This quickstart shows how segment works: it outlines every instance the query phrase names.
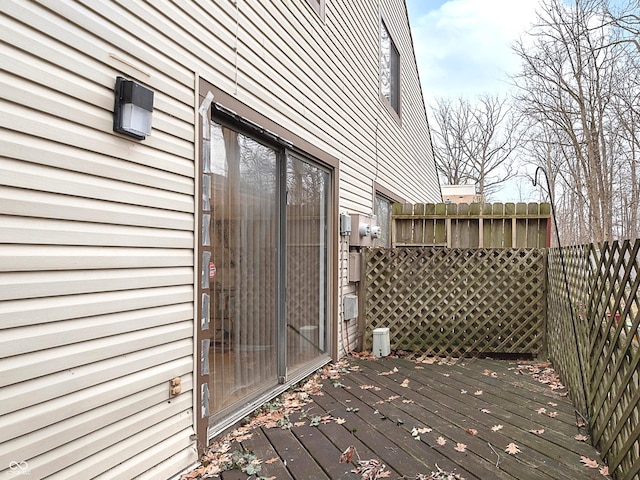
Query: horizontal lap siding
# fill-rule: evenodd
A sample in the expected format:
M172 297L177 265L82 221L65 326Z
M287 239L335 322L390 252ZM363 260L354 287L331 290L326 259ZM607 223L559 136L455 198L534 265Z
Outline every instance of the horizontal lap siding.
M198 459L193 444L193 344L195 96L193 71L166 54L180 51L165 34L155 33L156 46L143 45L134 35L151 35L138 18L127 19L123 9L104 1L96 12L77 2L2 2L0 38L0 189L0 479L11 462L27 461L32 478L84 479L121 472L123 479L139 475L152 468L166 478ZM112 133L113 85L117 74L136 79L155 91L152 135L141 143ZM169 399L169 380L180 376L184 394Z
M194 257L193 248L195 230L196 84L198 75L340 161L340 209L369 213L372 209L372 187L374 180L411 201L429 201L437 190L433 164L422 163L431 150L424 142L426 127L403 1L328 2L323 20L303 1L229 1L151 2L72 0L21 1L0 3L0 379L0 479L10 461L28 461L31 476L56 478L129 477L164 478L196 460L192 439ZM133 78L154 90L153 134L141 143L112 133L113 86L117 75ZM379 93L378 21L384 13L402 56L402 124L389 115ZM184 394L168 400L168 380L180 376Z

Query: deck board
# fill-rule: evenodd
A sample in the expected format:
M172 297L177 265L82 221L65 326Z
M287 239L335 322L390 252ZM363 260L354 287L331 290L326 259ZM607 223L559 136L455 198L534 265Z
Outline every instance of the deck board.
M414 478L419 474L428 475L438 467L448 472L454 471L467 480L546 480L605 479L597 470L581 465L580 457L584 456L602 462L594 448L587 443L574 439L579 432L570 400L524 374L519 374L515 361L472 359L454 364L419 364L405 359L389 358L374 360L353 358L348 361L354 370L341 376L337 388L331 380L323 380L323 395L313 395L313 402L291 416L292 427L288 429L259 427L250 438L242 441L242 447L254 453L264 461L260 475L265 478L307 480L312 479L348 480L362 477L351 471L355 465L339 463L340 454L350 446L354 446L360 459L377 459L385 464L389 479ZM233 480L247 477L236 471L222 474L223 480ZM512 441L520 448L520 454L510 455L504 451ZM412 434L413 427L432 429L416 439ZM317 417L332 418L316 426L310 426L310 419ZM465 444L464 452L455 450L456 444ZM544 429L544 433L537 435L529 431ZM545 408L547 413L538 413L538 408ZM447 441L442 445L438 443L438 437ZM558 412L553 418L548 412Z

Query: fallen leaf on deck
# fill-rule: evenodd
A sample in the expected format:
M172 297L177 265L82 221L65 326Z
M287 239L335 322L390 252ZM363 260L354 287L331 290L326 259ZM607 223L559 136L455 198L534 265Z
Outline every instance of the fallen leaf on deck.
M306 422L302 421L299 421L294 423L294 426L298 427L306 425Z
M374 389L374 385L361 385L360 388L364 390L373 389Z
M466 394L467 392L466 390L462 389L460 391L461 394Z
M447 441L441 436L436 439L437 444L443 446L445 445Z
M272 464L278 461L279 459L279 457L274 457L270 459L269 459L263 462L266 464Z
M514 455L521 452L519 448L516 444L512 442L513 443L508 444L505 450L507 454Z
M405 379L401 384L400 386L406 388L408 388L409 384L409 379Z
M335 423L341 425L345 423L347 421L343 418L339 417L337 418L335 418Z
M599 465L597 461L581 455L580 459L581 463L583 463L585 467L596 469L594 468L599 468Z
M388 397L387 402L391 402L396 399L400 398L400 396L398 395L395 395ZM408 380L407 381L408 383Z
M467 433L473 436L476 436L478 433L479 432L475 429L471 429L469 428L465 430L466 432Z
M493 432L496 432L502 429L503 427L503 425L499 424L498 425L494 425L491 429Z
M462 453L466 452L466 447L468 446L462 443L457 443L456 447L454 449L457 451Z
M586 436L582 434L576 434L574 438L579 441L580 441L584 442L588 440L588 436Z
M491 413L491 411L485 408L484 408L480 410L482 413L489 414Z
M448 377L451 375L447 373L444 373L443 376Z
M609 474L608 466L602 466L604 467L600 468L599 473L604 476L608 476Z
M479 396L483 394L483 391L481 390L477 390L479 391L474 392L474 395Z
M542 407L535 411L539 414L546 414L547 411L546 408Z
M355 452L355 447L351 444L341 455L339 461L341 463L351 463L353 456Z
M559 412L549 412L548 415L549 417L553 418L557 417L558 413Z
M544 433L544 429L540 429L536 430L534 429L532 429L528 432L538 435L542 435Z
M557 403L553 402L549 401L551 402L548 402L548 405L555 407L558 405Z

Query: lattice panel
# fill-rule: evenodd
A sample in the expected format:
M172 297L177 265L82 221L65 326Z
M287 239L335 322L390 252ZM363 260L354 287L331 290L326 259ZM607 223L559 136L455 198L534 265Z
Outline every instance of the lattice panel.
M568 295L559 250L553 249L549 251L548 265L547 342L548 353L563 382L569 390L575 407L583 416L587 416L587 389L588 383L587 374L589 367L589 343L588 338L589 324L587 313L590 295L589 290L590 266L588 249L583 246L572 246L563 248L570 295L573 312L573 321L572 321ZM576 336L580 349L576 345ZM580 350L581 358L577 357ZM582 361L583 369L579 368Z
M638 312L640 308L639 284L640 280L640 263L638 259L640 244L639 240L632 244L628 241L621 243L615 242L591 249L592 275L590 288L593 295L589 310L591 321L590 340L592 364L590 371L591 426L594 443L602 452L616 478L640 478L640 389L639 380L640 346L638 342L640 318Z
M640 323L640 263L638 258L640 239L633 244L628 241L621 243L615 242L598 246L590 245L565 248L568 281L575 315L579 348L576 347L568 306L567 295L558 250L552 250L549 255L548 347L555 366L572 392L571 396L577 409L589 417L593 443L607 461L611 474L616 479L640 479L640 358L639 329ZM584 369L580 371L577 351L580 353ZM586 392L581 388L584 381Z
M405 247L389 249L365 249L365 348L371 348L373 328L390 327L391 348L424 352L437 355L467 356L482 353L538 353L543 349L546 306L545 251L534 249L458 249Z

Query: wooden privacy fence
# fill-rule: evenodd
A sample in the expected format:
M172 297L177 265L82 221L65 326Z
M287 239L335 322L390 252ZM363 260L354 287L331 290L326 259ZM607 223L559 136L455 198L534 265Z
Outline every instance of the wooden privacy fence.
M548 338L549 354L571 392L575 406L589 422L593 444L598 448L605 459L614 478L628 480L640 478L640 347L638 342L640 321L640 263L639 258L640 240L608 243L600 246L590 245L571 247L565 250L569 290L577 334L577 349L567 294L558 250L551 250L549 258Z
M441 246L465 248L544 248L549 246L550 232L550 203L484 203L460 204L431 203L427 204L394 204L392 208L392 246Z
M365 297L364 320L364 348L372 349L372 330L379 327L389 327L392 348L425 352L429 354L461 356L483 353L538 353L543 349L546 300L545 284L546 251L539 249L451 249L428 247L364 249L364 287Z

